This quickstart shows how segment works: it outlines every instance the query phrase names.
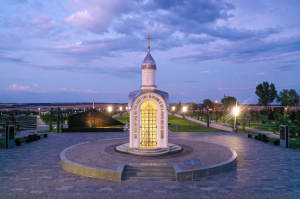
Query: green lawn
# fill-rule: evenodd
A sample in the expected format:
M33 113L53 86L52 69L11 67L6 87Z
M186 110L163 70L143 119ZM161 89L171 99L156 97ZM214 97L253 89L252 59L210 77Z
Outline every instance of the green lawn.
M5 138L0 138L0 148L5 148Z
M169 130L171 130L172 132L225 132L223 131L218 129L207 127L200 126L200 125L189 121L184 119L181 119L171 115L168 116L168 121L172 124L170 125L169 126ZM178 125L177 126L177 131L176 130L176 126L173 124L180 124Z
M300 141L294 140L289 140L290 144L289 142L290 145L290 148L295 149L300 149Z
M267 131L273 131L274 127L274 125L272 124L259 124L257 125L251 125L250 128L251 128Z
M176 131L176 126L174 126L174 123L178 123L179 124L177 127L177 132L224 132L224 131L212 128L204 127L194 123L187 120L181 119L174 116L169 115L168 117L169 123L170 121L171 125L169 125L169 129L174 132ZM129 114L128 114L115 118L119 121L124 123L129 121Z
M129 118L130 114L125 114L127 115L123 115L116 118L115 119L125 124L126 123L128 123Z

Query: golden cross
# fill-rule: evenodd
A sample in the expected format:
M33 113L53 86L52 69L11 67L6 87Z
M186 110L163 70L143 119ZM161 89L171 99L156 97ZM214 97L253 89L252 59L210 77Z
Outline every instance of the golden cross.
M148 38L146 38L144 39L148 39L148 51L150 51L150 39L153 39L151 38L150 38L150 34L148 34Z

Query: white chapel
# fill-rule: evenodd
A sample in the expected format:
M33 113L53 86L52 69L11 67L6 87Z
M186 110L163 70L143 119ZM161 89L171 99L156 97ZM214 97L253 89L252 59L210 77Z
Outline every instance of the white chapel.
M182 148L178 146L170 143L168 143L168 115L169 97L168 93L157 89L155 82L155 76L157 68L156 63L151 55L150 50L150 36L148 36L148 52L141 65L142 77L142 84L139 90L133 91L129 93L129 97L128 106L130 113L129 143L118 147L117 150L131 153L135 150L138 154L142 150L147 150L149 155L150 151L154 149L153 156L155 154L160 155L176 149L176 151ZM138 152L135 149L141 150ZM155 150L160 148L160 151Z

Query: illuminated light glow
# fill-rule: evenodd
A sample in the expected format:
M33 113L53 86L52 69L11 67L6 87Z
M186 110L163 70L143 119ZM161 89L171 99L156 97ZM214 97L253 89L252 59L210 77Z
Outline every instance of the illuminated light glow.
M119 110L122 111L123 109L123 107L119 107Z
M110 105L108 108L108 112L111 112L112 111L112 107Z
M175 111L175 106L174 107L173 105L172 110Z
M151 101L145 101L141 106L141 147L148 147L146 148L153 147L157 147L157 107L155 103Z
M238 107L234 107L233 112L235 116L237 116L239 112L239 108Z
M186 112L187 111L187 107L185 106L182 108L183 112Z

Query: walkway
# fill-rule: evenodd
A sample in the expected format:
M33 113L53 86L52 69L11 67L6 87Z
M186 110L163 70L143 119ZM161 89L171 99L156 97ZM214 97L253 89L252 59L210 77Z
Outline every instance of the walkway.
M195 188L193 188L191 182L181 182L166 180L128 180L120 182L108 181L79 176L65 171L59 165L60 160L59 155L62 150L68 147L79 143L110 138L128 137L128 133L57 133L49 134L48 138L44 139L7 150L3 149L0 150L0 198L20 198L24 199L55 198L85 198L120 198L124 199L147 198L194 198L270 198L274 199L285 198L293 199L300 198L300 150L286 149L267 143L260 142L253 139L249 139L246 134L234 134L225 132L221 133L211 133L207 132L193 133L181 132L183 133L170 133L169 137L183 138L209 141L226 145L236 151L238 155L238 164L236 170L225 172L221 174L200 179L194 182Z
M223 130L228 132L232 132L234 130L228 125L222 125L220 122L219 124L214 121L209 121L212 122L208 125L211 127L216 129ZM249 127L245 127L245 129L250 131L262 134L264 134L268 135L268 137L274 138L278 138L279 140L279 135L274 133L270 131L266 131L258 129L251 128ZM189 117L185 116L185 119L198 124L202 126L207 126L207 122L205 122ZM173 115L179 118L184 118L180 115L176 114ZM242 129L242 127L240 126L238 126L238 129Z
M232 128L225 126L223 126L223 125L212 122L209 126L216 129L223 130L228 132L232 132ZM185 116L185 119L198 124L202 126L207 126L207 122L205 122L189 117ZM179 118L183 118L183 116L176 114L173 115Z
M22 137L27 136L27 135L38 131L49 130L49 126L45 124L39 116L37 116L37 128L33 130L30 130L22 131L15 137ZM64 128L67 128L68 125L64 125ZM57 125L53 125L53 128L57 127L55 126Z

